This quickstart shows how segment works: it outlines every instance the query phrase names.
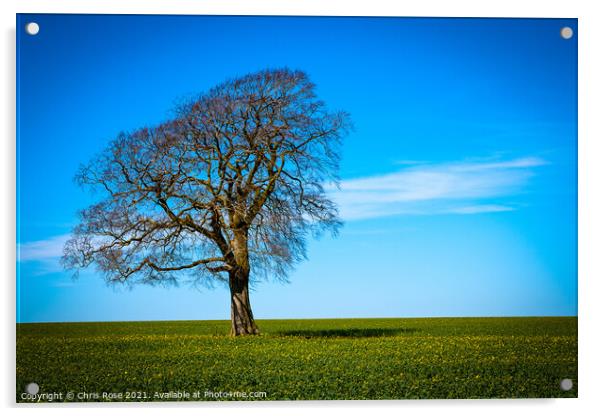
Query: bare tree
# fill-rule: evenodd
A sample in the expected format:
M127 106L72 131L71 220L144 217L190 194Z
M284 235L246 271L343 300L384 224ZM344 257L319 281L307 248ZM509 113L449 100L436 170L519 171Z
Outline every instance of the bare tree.
M348 114L341 112L329 112L322 101L317 99L314 86L304 72L280 69L263 71L225 82L178 108L174 119L158 126L121 134L99 155L81 169L75 178L79 183L101 191L103 199L79 213L82 221L74 228L72 237L65 245L63 260L65 267L76 270L94 264L110 283L171 283L188 276L198 281L217 279L228 283L231 295L231 335L258 334L249 299L249 281L272 276L285 278L295 263L305 258L305 240L308 235L316 235L327 229L335 232L340 225L335 204L327 196L323 185L337 182L339 141L349 128Z

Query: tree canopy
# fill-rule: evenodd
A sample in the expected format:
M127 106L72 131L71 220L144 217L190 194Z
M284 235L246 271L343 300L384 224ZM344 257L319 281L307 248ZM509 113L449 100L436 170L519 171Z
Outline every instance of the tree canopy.
M109 282L150 283L176 282L185 275L199 281L218 279L229 283L231 291L246 290L249 280L269 276L285 279L291 268L306 255L306 238L326 230L336 232L340 224L336 205L328 197L325 185L336 184L341 140L351 125L346 112L331 112L315 94L315 86L304 72L284 69L262 71L224 82L176 108L174 118L159 125L121 133L102 152L81 168L76 176L77 183L100 192L101 200L80 212L80 223L74 228L72 237L65 245L63 260L65 266L76 270L94 264Z

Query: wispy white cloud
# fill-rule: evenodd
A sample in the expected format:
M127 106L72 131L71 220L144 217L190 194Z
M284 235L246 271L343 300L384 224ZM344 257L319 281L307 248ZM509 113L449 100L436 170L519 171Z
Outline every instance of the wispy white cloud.
M514 207L494 204L484 204L482 205L477 205L463 206L449 209L448 213L465 214L474 214L492 212L499 212L512 211L516 209Z
M42 261L57 258L62 256L64 244L70 238L69 234L65 234L52 237L48 239L18 244L17 249L18 260L23 262L26 261Z
M36 266L27 273L32 276L42 276L63 271L63 267L59 264L59 259L62 255L65 242L70 238L70 234L64 234L51 237L47 239L22 243L17 245L17 260L22 263L32 263ZM62 287L71 284L65 281L57 284Z
M410 166L393 173L346 180L342 181L340 189L330 189L331 196L338 203L343 219L352 220L404 214L472 214L490 212L511 211L514 207L493 203L491 199L509 197L523 191L536 168L546 164L544 160L534 157L527 157L509 160L456 162Z
M401 160L397 160L393 162L396 165L415 165L422 164L426 163L424 161L416 160L403 159Z

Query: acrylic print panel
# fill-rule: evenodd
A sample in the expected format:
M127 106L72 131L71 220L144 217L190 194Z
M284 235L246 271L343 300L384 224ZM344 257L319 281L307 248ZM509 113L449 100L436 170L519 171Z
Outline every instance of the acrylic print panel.
M577 149L577 19L159 16L22 14L17 16L18 220L16 398L17 402L296 400L577 397L576 153Z

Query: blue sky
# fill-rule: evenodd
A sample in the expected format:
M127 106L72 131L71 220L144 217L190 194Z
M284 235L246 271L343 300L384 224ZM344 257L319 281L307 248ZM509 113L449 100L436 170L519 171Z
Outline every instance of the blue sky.
M339 206L345 224L338 238L324 237L309 244L309 260L299 265L290 277L290 283L261 282L250 296L256 318L577 315L577 213L576 209L577 129L577 23L576 19L454 19L44 15L19 15L17 23L18 85L18 208L17 320L21 322L181 319L229 319L229 299L226 287L210 289L143 287L110 287L91 269L75 280L57 264L63 244L77 219L76 213L96 199L72 182L78 166L103 148L118 132L164 121L177 101L205 90L225 79L269 67L285 66L306 71L329 108L349 111L356 127L342 146L341 189L329 191ZM22 27L29 21L39 22L40 32L35 36L26 35ZM562 39L559 30L567 25L575 31L572 39Z

